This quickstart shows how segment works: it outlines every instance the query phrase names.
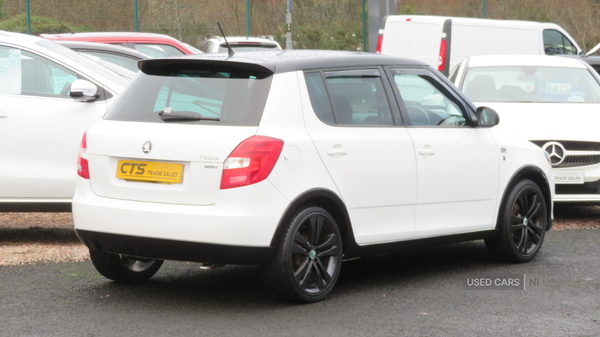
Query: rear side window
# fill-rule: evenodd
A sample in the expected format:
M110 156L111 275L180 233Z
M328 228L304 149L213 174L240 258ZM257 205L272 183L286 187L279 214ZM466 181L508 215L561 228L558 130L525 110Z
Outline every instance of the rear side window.
M180 65L165 67L169 71L165 73L160 71L154 75L142 74L133 81L128 89L126 89L104 118L110 120L173 123L214 124L236 126L257 126L261 118L271 81L271 75L267 76L263 73L244 69L221 66L195 64L188 67Z
M355 70L305 73L305 77L312 107L319 119L325 123L343 125L393 125L392 113L378 69L371 70Z

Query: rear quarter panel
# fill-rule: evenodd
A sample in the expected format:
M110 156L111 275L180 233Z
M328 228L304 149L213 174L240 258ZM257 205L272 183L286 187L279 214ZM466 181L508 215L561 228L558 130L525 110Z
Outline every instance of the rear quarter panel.
M305 128L303 109L312 109L304 80L304 76L302 71L277 74L274 76L268 98L257 134L284 140L284 147L276 165L268 179L289 201L293 200L308 190L315 188L329 189L339 195L335 185L328 174Z

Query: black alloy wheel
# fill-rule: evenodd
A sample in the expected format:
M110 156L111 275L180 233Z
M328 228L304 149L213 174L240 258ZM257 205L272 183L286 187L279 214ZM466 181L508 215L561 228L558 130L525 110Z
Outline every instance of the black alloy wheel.
M333 288L339 275L343 256L341 235L334 218L323 208L311 206L298 211L288 225L274 256L263 267L263 276L266 284L276 295L289 300L305 303L320 301L328 295Z
M491 253L496 257L504 261L515 263L527 262L533 259L539 251L543 242L547 228L548 218L546 205L544 197L540 189L533 181L525 179L517 183L512 190L500 210L499 221L500 232L497 236L485 240L486 245Z

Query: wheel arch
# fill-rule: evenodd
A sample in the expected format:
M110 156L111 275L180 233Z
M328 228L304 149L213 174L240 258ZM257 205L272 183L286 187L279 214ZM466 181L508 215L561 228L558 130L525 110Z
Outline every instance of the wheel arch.
M354 235L352 230L350 218L346 207L343 201L337 194L330 190L326 189L311 189L295 198L286 209L278 224L275 232L271 241L271 246L277 246L285 230L286 226L297 211L302 207L311 205L321 207L328 211L332 215L338 226L342 237L343 251L346 252L351 245L355 244Z
M515 172L506 185L501 201L500 205L504 205L513 187L522 179L529 179L536 183L542 192L543 193L546 206L548 223L547 226L548 231L552 226L552 192L548 178L545 173L540 167L532 165L528 165L522 167ZM498 228L498 222L497 220L496 228ZM498 212L498 220L500 215Z

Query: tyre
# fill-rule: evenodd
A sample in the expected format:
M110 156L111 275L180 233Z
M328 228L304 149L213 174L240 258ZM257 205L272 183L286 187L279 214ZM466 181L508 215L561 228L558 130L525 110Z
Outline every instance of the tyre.
M281 298L297 302L307 303L320 301L331 292L339 276L343 256L341 235L335 220L324 208L310 206L302 209L295 214L287 225L274 255L262 268L263 278L268 288Z
M530 261L536 256L542 245L547 227L547 209L543 194L537 184L530 180L526 179L518 182L512 189L500 209L498 221L499 233L494 237L485 240L486 246L492 255L503 261L514 263L521 263Z
M112 254L90 249L90 256L94 266L100 274L107 278L118 282L131 283L143 282L149 279L159 270L163 263L163 260L158 260L135 258L117 254Z

